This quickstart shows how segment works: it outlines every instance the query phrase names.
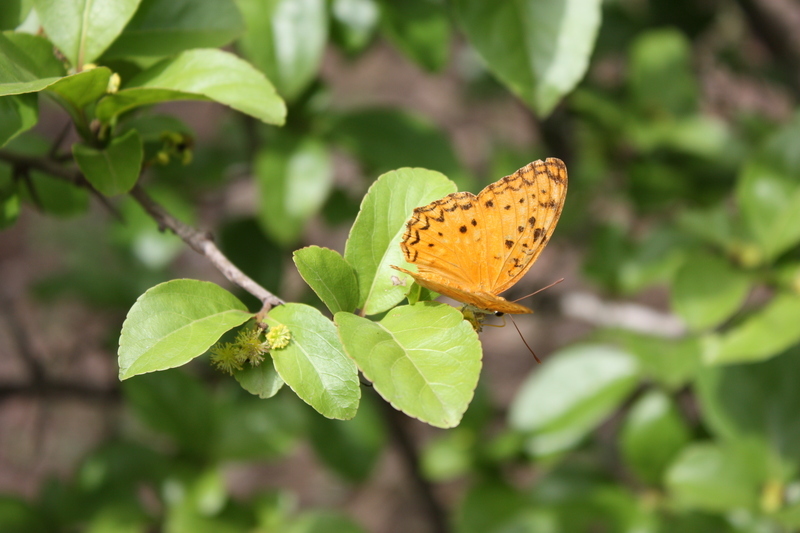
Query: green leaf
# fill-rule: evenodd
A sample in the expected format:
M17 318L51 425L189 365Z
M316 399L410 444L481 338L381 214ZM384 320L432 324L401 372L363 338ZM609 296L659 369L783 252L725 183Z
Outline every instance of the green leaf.
M331 0L331 12L332 32L334 40L349 52L356 52L362 50L371 40L378 22L380 14L376 0Z
M368 315L376 314L387 310L402 300L411 282L411 278L392 269L389 265L406 266L399 244L405 229L405 224L414 208L429 203L455 191L455 185L440 173L422 169L403 168L383 175L372 185L362 202L360 211L352 227L345 249L344 258L355 270L359 285L359 306ZM407 286L399 285L393 280L401 276L407 280Z
M741 307L750 289L751 281L748 275L736 269L726 260L715 254L700 252L688 253L684 264L678 271L673 282L671 298L673 307L692 329L699 330L715 327L726 320Z
M453 8L469 40L483 59L487 67L504 84L530 106L540 116L547 116L563 96L574 88L586 72L601 19L601 0L542 0L535 2L506 2L499 4L493 0L454 0Z
M774 356L800 341L800 330L797 326L797 318L800 314L800 295L789 293L778 293L772 300L731 329L720 334L710 334L704 339L703 354L704 361L709 364L723 364L764 360Z
M37 92L56 82L64 74L64 70L52 54L52 45L45 38L9 32L3 32L0 36L0 96L14 95Z
M641 34L631 45L628 80L630 91L639 109L651 116L666 112L675 115L685 115L696 110L698 98L698 91L692 71L691 44L685 34L674 28L647 31Z
M636 385L640 372L638 361L627 352L610 346L588 344L570 347L551 357L525 381L512 404L510 411L510 424L520 430L537 433L564 432L580 432L585 435L613 412Z
M180 279L159 284L145 292L130 309L123 324L118 355L121 380L140 374L181 366L203 353L227 331L246 322L252 316L238 299L214 283L185 279Z
M245 29L242 17L232 0L216 0L212 2L201 0L142 0L138 10L119 36L104 54L104 58L132 56L164 56L171 55L194 48L215 48L225 46L234 40Z
M737 188L737 196L745 221L768 258L774 258L800 242L800 177L800 163L793 169L784 169L773 159L764 158L748 162L741 171Z
M330 192L333 182L333 171L331 159L326 146L321 142L312 138L307 138L298 144L290 143L276 143L258 154L255 164L255 173L260 193L259 220L268 235L281 245L290 245L298 239L309 219L321 209Z
M76 69L80 70L85 64L94 62L119 35L138 7L140 0L123 0L105 1L77 0L70 2L64 2L60 0L32 0L47 35Z
M397 409L434 426L446 428L458 425L473 396L480 372L482 351L477 335L456 309L444 304L426 302L392 309L381 320L374 322L350 313L341 312L334 315L341 339L348 353L356 362L366 378L372 382L376 391Z
M516 531L501 528L531 505L530 499L522 492L498 480L482 480L469 488L458 508L456 519L458 533L482 533L508 531ZM543 529L540 533L551 533L547 529Z
M351 420L345 421L331 420L316 416L309 418L309 439L317 455L330 469L351 482L362 482L367 480L384 449L386 434L379 408L376 404L376 396L370 395L362 398L357 415Z
M0 495L0 529L11 532L24 533L45 533L49 529L41 510L28 503L24 499L9 495Z
M669 397L662 392L654 390L638 399L627 415L620 437L621 450L627 466L633 470L640 479L652 485L658 486L667 467L684 445L688 443L691 437L689 430Z
M643 375L671 391L677 391L692 381L702 365L701 358L701 338L694 336L688 336L678 339L671 339L637 333L625 330L600 330L592 335L591 339L596 342L617 344L636 357L639 361Z
M214 452L214 458L221 461L238 461L260 459L271 459L285 456L295 451L299 440L303 436L307 421L305 416L308 412L293 394L278 394L267 402L252 395L244 395L232 388L217 401L218 406L213 417L219 424L219 435ZM319 418L315 413L314 418Z
M285 104L276 93L271 83L258 71L245 61L227 52L211 49L198 49L184 52L175 57L163 60L135 77L124 89L115 94L107 96L100 101L96 109L97 118L107 121L124 112L137 107L174 100L212 100L259 119L269 124L282 125L286 114Z
M23 12L22 0L7 0L4 2L0 3L0 30L11 30L18 26L22 21Z
M96 149L81 143L74 144L72 148L76 162L84 175L94 188L106 196L112 196L125 193L131 190L138 180L141 170L143 155L143 149L141 139L136 130L131 130L122 136L114 138L109 145L102 149Z
M332 322L315 309L306 305L289 303L272 309L266 320L270 327L285 325L291 333L291 342L286 348L271 351L275 367L281 377L299 397L327 418L348 419L355 417L361 394L356 365L346 354Z
M278 374L274 367L271 357L267 356L258 366L248 366L243 369L234 372L234 377L240 384L244 390L263 399L272 398L282 387L284 382Z
M236 0L244 15L247 26L247 32L239 41L239 46L245 57L268 76L276 86L278 93L288 100L294 100L309 84L317 75L328 36L328 19L325 0Z
M796 408L800 401L800 391L795 380L800 373L800 348L795 348L769 361L753 364L744 364L706 369L698 381L697 392L706 421L714 433L722 438L733 441L754 437L768 444L769 449L783 458L792 472L797 473L800 462L800 411Z
M8 142L18 135L32 128L38 121L38 97L33 94L24 94L20 95L0 97L0 147L4 146Z
M335 119L330 127L331 135L334 142L342 146L366 165L368 173L381 174L402 167L420 167L441 172L457 183L462 188L466 189L469 185L467 177L459 163L448 136L427 118L395 109L386 109L374 108L357 111L342 115Z
M752 509L757 504L759 479L754 475L745 458L733 448L704 443L689 446L679 455L666 474L665 482L672 497L680 507L715 512L725 512L740 508Z
M315 246L310 246L293 252L293 259L301 276L333 314L342 311L353 312L358 305L358 284L354 270L337 251Z
M70 113L74 120L79 118L81 111L88 105L93 103L106 94L111 74L111 70L105 67L99 67L72 75L64 77L54 83L47 88L57 101Z
M25 187L19 189L20 197L51 215L62 217L67 217L84 214L89 206L89 193L87 189L79 187L60 179L38 172L31 172L32 187L35 192L34 198Z
M123 390L127 403L140 420L155 430L172 437L184 450L196 457L208 457L212 449L216 420L212 416L212 403L208 389L197 379L177 369L139 377L140 378L123 383Z
M449 481L467 474L474 466L474 459L477 437L476 432L471 428L464 428L465 424L460 427L452 430L428 442L423 450L420 463L422 474L426 479L436 482Z
M722 203L703 209L690 209L682 210L678 215L677 221L680 228L688 233L723 249L728 249L737 236L730 207L726 203Z
M401 2L381 0L381 25L383 31L391 42L408 57L427 71L440 71L447 65L451 44L451 26L443 3L430 0L405 0Z

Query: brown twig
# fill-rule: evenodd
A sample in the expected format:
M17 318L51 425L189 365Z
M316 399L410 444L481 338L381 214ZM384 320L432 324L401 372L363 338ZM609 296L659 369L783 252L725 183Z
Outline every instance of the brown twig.
M185 224L171 215L153 199L137 184L129 193L158 224L161 229L168 229L179 237L193 249L204 256L229 280L242 288L259 299L265 308L271 308L284 302L250 278L231 262L219 249L208 234L197 230Z
M208 234L200 231L182 222L170 214L147 194L140 186L136 185L130 194L156 222L162 230L168 229L174 233L193 249L204 256L229 280L262 301L262 311L283 303L283 301L246 275L227 258L219 249ZM77 169L66 167L47 158L37 158L0 150L0 159L18 167L38 170L67 181L75 185L97 192Z

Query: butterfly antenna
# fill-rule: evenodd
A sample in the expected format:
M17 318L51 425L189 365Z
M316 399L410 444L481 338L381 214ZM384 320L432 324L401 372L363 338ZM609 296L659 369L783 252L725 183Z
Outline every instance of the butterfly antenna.
M541 364L541 361L532 349L528 344L522 335L520 330L516 324L512 316L509 315L509 319L510 318L512 323L520 336L521 339L527 348L533 356L535 359L537 363Z
M564 278L561 278L544 287L539 289L536 291L532 293L522 297L515 300L513 300L513 302L517 302L523 299L527 298L552 287L564 281Z

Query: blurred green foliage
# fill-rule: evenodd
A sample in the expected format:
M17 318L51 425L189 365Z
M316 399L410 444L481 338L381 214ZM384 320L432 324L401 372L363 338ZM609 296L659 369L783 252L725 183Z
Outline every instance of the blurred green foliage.
M127 194L147 167L149 193L184 223L194 223L204 199L236 185L244 168L257 184L248 217L221 215L216 229L218 244L233 262L267 289L280 294L294 249L314 244L308 236L352 224L370 180L401 167L425 167L472 191L538 157L560 156L570 169L570 190L556 240L580 253L582 274L601 302L660 294L678 331L602 321L584 338L555 352L523 382L505 415L480 383L459 426L433 435L422 448L419 474L431 483L462 480L463 494L448 512L450 528L461 533L692 532L780 533L800 530L800 143L797 74L756 45L745 14L734 3L677 1L523 0L403 0L122 0L66 3L53 0L3 0L0 9L0 228L12 232L25 206L51 216L37 237L64 257L60 270L39 281L32 293L44 303L69 295L117 316L150 287L179 275L180 240L165 233ZM347 533L365 530L339 511L301 507L287 488L235 498L222 474L231 461L279 461L307 442L325 467L354 487L365 486L393 434L380 397L357 383L353 362L345 357L316 368L298 348L232 380L207 379L208 374L170 370L139 376L121 384L127 424L86 458L69 480L50 480L29 502L15 495L0 496L0 531ZM489 106L518 97L516 113L530 113L539 140L523 147L493 138L486 177L467 167L437 118L399 107L365 105L342 109L333 106L322 68L326 54L341 54L355 64L386 43L428 76L455 79L468 106ZM313 288L298 299L340 313L336 327L319 311L301 303L285 306L270 320L296 327L298 347L354 344L352 332L369 327L394 340L391 319L378 315L377 323L348 313L358 304L380 314L398 301L340 301L341 288L369 282L368 250L348 246L343 255L317 247L295 252L296 267ZM184 99L216 102L233 109L215 134L201 142L187 124L150 105ZM70 118L81 140L54 159L50 140L34 130L41 107L54 103ZM369 198L351 237L377 234L375 222L391 216L387 198L402 191L399 185ZM75 186L60 173L21 163L20 157L60 163L71 153L95 192ZM99 224L88 212L93 192L108 196L126 224ZM382 394L392 384L417 409L413 390L435 390L439 383L385 380L374 387ZM355 185L336 181L338 159L349 158L367 179ZM336 273L337 287L326 287L318 271ZM738 97L737 78L760 98ZM343 364L351 381L333 379ZM475 349L463 356L477 365Z

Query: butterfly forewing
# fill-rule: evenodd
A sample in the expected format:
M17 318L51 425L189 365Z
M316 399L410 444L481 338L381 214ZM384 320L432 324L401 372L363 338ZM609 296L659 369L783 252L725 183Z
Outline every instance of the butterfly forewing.
M426 206L415 209L412 217L407 224L407 230L401 244L407 262L417 264L419 272L434 272L449 280L455 285L473 286L475 282L474 269L477 262L475 257L464 251L474 248L476 235L468 231L466 227L473 227L471 224L475 196L468 192L457 192L449 195Z
M553 232L563 207L567 189L567 175L565 165L559 159L549 158L545 162L536 161L487 187L478 197L478 202L485 213L489 227L498 228L497 234L484 243L486 263L490 268L487 279L481 280L488 292L499 294L516 284L527 272L541 253Z
M454 193L432 203L414 210L401 244L406 260L418 266L417 274L399 269L410 274L422 285L460 301L474 305L479 308L514 313L531 312L523 306L506 301L497 295L513 285L527 272L543 249L554 229L563 205L567 187L567 172L562 161L552 158L545 161L535 161L515 173L487 186L477 197L469 192Z

